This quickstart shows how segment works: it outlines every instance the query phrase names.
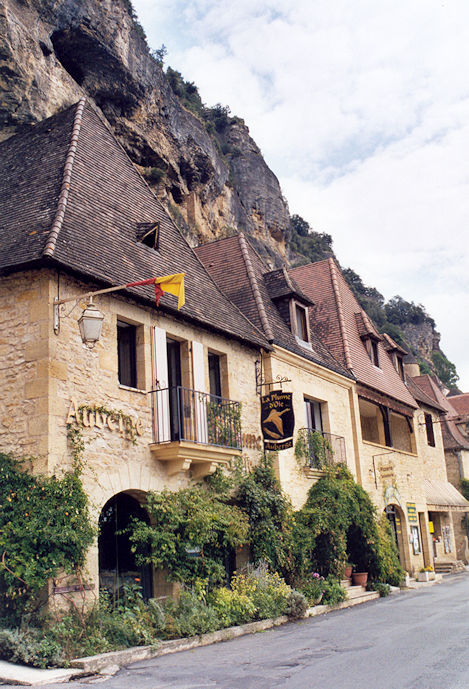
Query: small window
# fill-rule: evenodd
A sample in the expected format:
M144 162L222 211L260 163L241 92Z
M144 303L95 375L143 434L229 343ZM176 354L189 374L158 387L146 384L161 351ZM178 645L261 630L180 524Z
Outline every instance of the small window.
M321 403L314 400L309 399L305 398L306 421L306 425L309 430L316 430L321 431L323 430L322 421Z
M220 397L222 396L221 382L220 363L220 356L213 353L208 353L209 378L210 394Z
M309 340L308 335L306 309L296 303L295 308L296 334L298 338L306 342Z
M129 387L137 388L137 379L136 342L137 338L136 336L137 330L136 326L121 321L117 321L117 338L118 360L118 378L119 384Z
M427 440L427 444L430 446L435 447L435 439L434 435L433 422L431 414L425 412L424 416Z
M373 364L377 367L379 367L378 345L376 341L372 340L371 343L371 357Z
M137 232L138 241L152 249L157 251L159 248L159 223L158 222L154 223L140 223L138 227L138 234Z
M402 380L405 380L405 374L404 369L403 360L402 356L397 355L397 369L400 376Z

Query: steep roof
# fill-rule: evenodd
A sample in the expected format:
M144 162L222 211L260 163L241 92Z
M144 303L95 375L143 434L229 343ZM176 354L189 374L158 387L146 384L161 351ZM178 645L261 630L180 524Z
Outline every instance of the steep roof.
M412 408L418 406L396 370L386 350L389 343L380 335L372 321L358 303L335 261L331 258L319 262L297 267L289 271L304 292L315 304L310 310L311 323L316 329L319 336L335 357L354 374L358 382ZM364 341L369 337L377 343L379 367L374 365L367 351Z
M0 202L2 210L0 222L0 273L47 264L60 266L100 284L117 285L181 271L186 273L186 304L180 312L180 316L257 346L269 347L267 339L219 290L111 132L107 125L83 98L79 103L0 144ZM158 251L137 241L145 223L159 227ZM135 297L154 305L154 293L152 287L140 287L127 290ZM165 295L160 302L161 310L176 313L177 299L171 295Z
M456 412L451 402L452 398L446 398L433 376L427 374L413 377L412 380L429 396L441 405L447 411L447 416L442 419L442 430L443 442L445 449L462 449L469 450L469 442L458 429L456 424L451 417L457 416Z
M274 300L288 296L301 297L305 304L311 303L310 298L302 293L301 288L292 280L290 271L270 271L243 233L236 236L199 246L194 250L220 288L266 336L272 342L304 358L351 378L351 374L334 357L311 328L311 350L301 346L297 341L280 312Z
M449 396L450 403L455 410L457 414L462 416L469 415L469 393L461 393L463 394L453 395Z

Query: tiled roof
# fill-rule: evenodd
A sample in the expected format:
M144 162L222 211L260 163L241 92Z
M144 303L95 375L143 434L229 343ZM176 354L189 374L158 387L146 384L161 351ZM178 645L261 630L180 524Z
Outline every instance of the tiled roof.
M316 329L319 336L337 359L353 372L358 382L412 408L418 406L396 370L386 350L383 339L368 316L359 305L335 261L331 258L322 261L295 268L289 271L304 292L316 305L310 309L311 323ZM362 338L367 335L377 340L379 367L375 366L370 358Z
M469 450L469 442L458 429L456 423L450 418L457 415L450 401L453 398L447 398L440 389L436 381L431 375L426 374L414 377L411 379L429 396L440 404L447 411L447 416L442 421L442 431L443 441L445 449L455 449L453 450L464 449Z
M397 343L391 336L386 333L383 333L382 336L384 340L385 347L387 351L396 351L404 356L408 356L408 352Z
M28 266L57 265L83 276L100 285L117 285L162 275L181 272L186 272L186 304L180 312L180 316L255 345L270 348L266 338L219 290L183 237L112 134L107 125L86 102L81 102L0 144L0 203L2 208L0 223L0 271L5 272ZM137 235L145 224L159 224L159 251L137 242ZM154 305L154 292L151 286L127 290L136 297ZM177 299L171 295L164 295L159 304L163 311L177 313Z
M416 379L406 376L406 383L409 390L415 399L419 402L425 405L433 408L437 410L442 413L446 414L447 410L437 401L431 396L426 393L415 380Z
M453 395L448 397L449 402L455 410L458 415L469 415L469 393L462 393L464 394Z
M244 235L239 235L199 246L195 251L220 288L265 335L275 344L303 357L348 377L353 377L332 355L316 334L313 327L311 333L311 351L298 344L298 343L272 298L268 288L272 288L272 274L279 271L270 271L264 262ZM291 274L288 270L288 276L291 280ZM295 287L301 294L301 288ZM309 301L308 294L305 298ZM292 280L291 285L295 284Z
M266 273L264 273L263 278L268 292L271 299L289 298L291 297L295 298L307 306L312 305L311 301L301 290L294 279L289 274L286 268L282 268Z

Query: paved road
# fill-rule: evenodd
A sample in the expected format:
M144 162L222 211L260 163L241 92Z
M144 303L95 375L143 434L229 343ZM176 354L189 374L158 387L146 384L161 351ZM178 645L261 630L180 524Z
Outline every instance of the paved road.
M469 572L445 578L443 584L382 599L324 616L289 624L275 629L212 646L136 663L107 680L98 680L102 689L379 689L469 689ZM65 686L90 688L90 683L82 680Z

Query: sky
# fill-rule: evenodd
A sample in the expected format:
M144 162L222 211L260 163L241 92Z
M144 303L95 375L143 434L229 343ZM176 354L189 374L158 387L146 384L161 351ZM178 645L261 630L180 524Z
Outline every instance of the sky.
M469 163L469 81L466 70L469 63L469 2L463 0L310 0L132 0L152 48L167 47L165 62L197 85L204 103L228 105L232 114L243 117L270 168L276 173L292 214L297 212L317 231L332 234L335 252L342 266L354 268L366 284L375 287L388 299L397 294L426 308L442 334L440 346L457 367L462 391L469 391Z

